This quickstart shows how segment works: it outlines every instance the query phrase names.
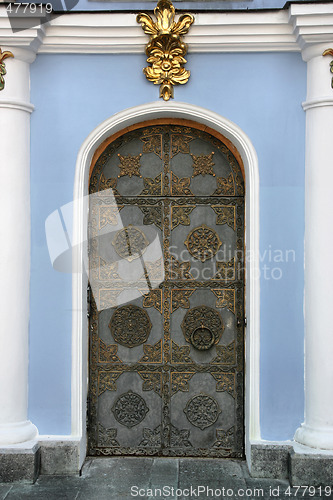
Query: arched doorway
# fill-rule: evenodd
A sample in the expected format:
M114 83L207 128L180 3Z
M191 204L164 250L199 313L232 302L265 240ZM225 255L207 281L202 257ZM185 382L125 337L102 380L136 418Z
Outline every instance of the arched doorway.
M117 455L121 454L187 456L240 457L244 455L244 296L245 278L244 255L244 174L242 158L231 142L220 134L194 122L174 119L161 120L138 124L105 140L96 151L91 163L89 189L90 199L89 224L91 298L90 302L88 450L90 454Z

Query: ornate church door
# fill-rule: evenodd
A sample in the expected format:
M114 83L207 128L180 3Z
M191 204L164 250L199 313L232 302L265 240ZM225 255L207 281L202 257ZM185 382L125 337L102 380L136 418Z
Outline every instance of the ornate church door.
M237 151L228 140L194 123L172 122L165 124L161 120L151 125L142 125L106 141L94 155L90 178L89 237L89 274L90 288L88 430L88 454L93 455L150 455L213 457L242 457L244 453L244 184L241 160Z

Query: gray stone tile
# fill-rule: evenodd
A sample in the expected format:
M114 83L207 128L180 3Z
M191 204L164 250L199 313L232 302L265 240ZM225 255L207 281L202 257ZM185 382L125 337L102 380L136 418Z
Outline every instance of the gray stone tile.
M75 474L79 473L79 441L53 441L40 441L41 449L41 474L56 475Z
M251 475L254 477L284 479L288 479L288 464L289 454L292 449L291 445L283 445L257 444L253 444L251 447L251 463L252 461Z
M77 497L79 492L79 488L74 485L70 485L67 487L58 483L54 484L51 483L53 482L40 485L36 483L33 485L13 485L13 487L6 498L6 500L75 500Z
M121 499L128 500L136 497L131 497L130 490L126 488L124 489L119 486L121 485L106 486L102 483L97 484L93 485L90 483L85 483L80 490L78 495L75 500L116 500ZM144 500L148 500L148 496L138 497L139 498Z
M177 485L178 481L179 461L180 460L171 458L170 459L164 458L157 458L159 459L154 459L151 470L150 477L150 485L159 484L166 484L169 482L173 484Z
M40 467L40 448L37 442L29 442L26 448L20 448L19 445L13 445L13 447L9 449L4 448L0 450L0 482L6 482L10 483L20 481L28 483L32 483L37 479Z
M5 500L6 497L10 490L11 490L12 486L13 485L1 484L0 485L0 498L1 500Z
M66 489L70 489L74 487L77 488L81 487L82 483L82 479L78 476L40 476L35 484L38 488L42 489L46 488L54 489L59 488Z
M54 477L48 476L41 476L35 484L31 485L15 483L13 487L6 498L6 500L21 500L22 498L27 499L37 500L41 499L46 500L57 500L58 498L62 500L75 500L79 492L81 486L80 477L70 477L66 476L62 477L58 476Z
M156 495L155 489L160 489L163 493L163 487L168 487L172 492L171 488L177 488L178 484L179 460L172 458L157 458L159 459L154 459L149 482L149 488L153 490L153 495L148 497L151 500L157 497L158 499L159 491Z
M242 471L243 475L244 478L248 478L251 477L249 471L248 466L246 460L242 461L239 461L240 467Z
M244 480L244 474L242 466L242 462L238 461L221 459L180 459L179 470L180 478L190 476L205 478L209 480L233 479Z
M246 484L250 486L255 485L261 485L265 487L269 486L270 485L274 485L287 488L289 486L289 482L288 480L269 478L258 478L248 477L250 478L245 478Z
M83 467L82 474L83 485L80 489L79 500L94 498L95 492L101 490L105 498L131 498L131 487L134 486L147 490L151 479L151 473L153 465L153 458L147 458L123 457L112 458L108 458L93 459Z
M77 476L41 476L34 485L16 483L12 485L0 485L0 499L11 500L128 500L139 498L145 500L168 499L187 500L192 497L204 500L218 500L222 498L254 500L265 500L293 498L301 498L307 500L311 498L324 500L324 496L297 495L283 496L288 487L288 481L265 478L253 478L249 476L245 462L232 460L193 459L189 458L180 459L164 458L109 457L96 459L88 459L83 468L81 477ZM194 494L190 496L149 496L149 489L162 488L165 486L176 489L193 488L197 494L199 485L210 489L210 493L202 493L199 497ZM141 487L147 496L131 496L131 486ZM225 488L224 498L221 494L211 494L211 490L221 490ZM271 492L272 488L280 488L278 497L272 496ZM243 495L238 495L241 488Z
M189 489L191 495L191 488L195 488L192 494L193 499L198 492L198 486L211 489L200 493L201 498L216 498L221 498L226 497L235 499L237 490L246 488L246 483L243 475L243 471L240 462L231 460L205 459L180 459L179 472L179 481L178 485L180 489ZM228 496L226 490L230 490ZM235 492L234 496L231 492ZM187 497L184 494L184 499Z
M302 453L297 453L293 450L290 454L290 478L291 484L296 486L301 485L312 485L317 487L322 486L331 486L333 490L333 460L332 456L321 454L310 453L306 454Z
M150 475L150 471L153 464L153 458L118 457L113 457L111 458L107 457L105 458L96 458L90 459L90 463L85 464L82 470L82 477L85 478L98 477L102 478L109 477L113 477L117 478L129 475L135 478L146 478L148 484Z
M279 480L268 478L254 478L250 477L245 479L246 483L246 487L250 495L246 494L246 498L251 495L255 498L263 498L267 499L282 498L290 498L292 497L285 496L284 493L289 486L289 482L286 480Z

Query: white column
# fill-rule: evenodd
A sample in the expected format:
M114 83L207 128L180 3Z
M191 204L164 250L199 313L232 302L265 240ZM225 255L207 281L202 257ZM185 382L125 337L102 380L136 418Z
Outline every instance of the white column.
M323 51L333 46L333 42L308 46L303 52L303 57L307 62L307 99L303 106L306 113L305 208L305 302L304 306L305 316L305 421L296 432L295 440L303 444L314 448L332 450L333 446L333 323L331 315L333 311L333 91L331 83L330 63L332 59L328 56L322 57Z
M5 60L7 73L5 77L5 88L0 93L0 229L1 236L0 251L0 316L1 320L0 343L0 446L21 443L35 438L38 430L27 418L28 374L29 291L30 283L30 114L33 109L30 103L30 63L35 59L35 53L27 50L1 46L1 50L10 50L15 56Z

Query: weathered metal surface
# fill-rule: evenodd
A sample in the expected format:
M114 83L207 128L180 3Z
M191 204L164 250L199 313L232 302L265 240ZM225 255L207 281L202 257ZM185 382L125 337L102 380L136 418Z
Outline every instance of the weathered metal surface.
M175 125L159 125L142 128L127 133L108 145L98 158L91 175L90 193L97 193L90 206L89 225L90 251L90 275L99 290L91 300L90 329L88 421L89 451L90 455L154 455L220 457L243 457L244 448L244 186L241 168L228 146L213 136L194 128ZM157 237L163 250L163 259L150 260L149 246ZM137 269L139 260L142 264L142 272L126 274L122 262ZM138 293L127 305L123 298L125 293ZM125 229L116 230L119 217L118 210ZM110 197L105 189L113 188L115 198Z

